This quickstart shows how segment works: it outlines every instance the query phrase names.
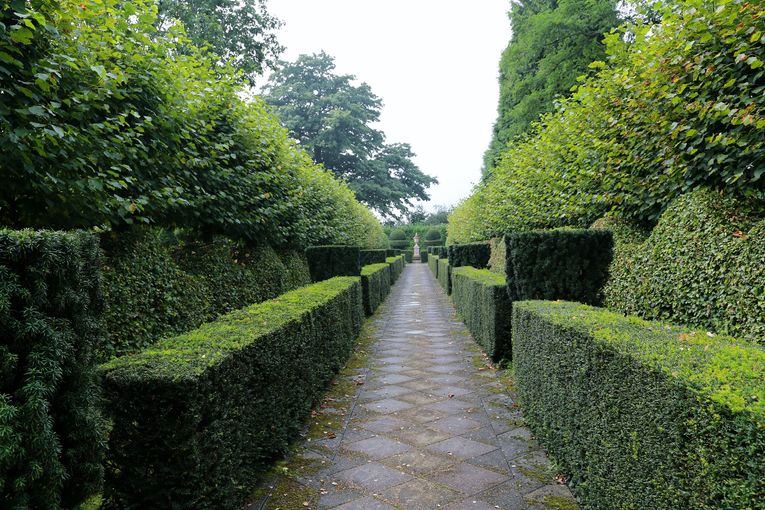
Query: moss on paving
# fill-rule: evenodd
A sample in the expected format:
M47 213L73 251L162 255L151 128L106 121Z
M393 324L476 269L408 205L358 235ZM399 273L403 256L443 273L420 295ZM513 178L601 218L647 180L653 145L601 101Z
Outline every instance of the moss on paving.
M580 506L578 504L575 500L563 497L550 495L545 497L543 502L545 510L580 510Z

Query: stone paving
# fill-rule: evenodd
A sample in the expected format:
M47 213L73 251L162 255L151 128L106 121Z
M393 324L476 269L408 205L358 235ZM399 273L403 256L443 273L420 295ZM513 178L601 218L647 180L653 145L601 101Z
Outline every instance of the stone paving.
M271 495L248 508L314 508L344 510L428 509L463 510L505 509L510 510L553 509L568 510L578 508L567 487L554 481L556 473L524 424L521 413L495 371L476 361L482 359L464 325L455 316L453 306L424 264L409 264L376 319L378 327L366 365L354 374L357 390L338 412L339 431L307 442L299 455L302 460L313 462L318 468L293 478L288 485L281 484ZM279 492L299 494L288 503L272 495Z

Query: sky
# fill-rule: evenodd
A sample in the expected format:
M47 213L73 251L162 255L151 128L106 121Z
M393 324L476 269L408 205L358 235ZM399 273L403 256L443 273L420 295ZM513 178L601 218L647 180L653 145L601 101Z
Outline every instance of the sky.
M287 48L280 58L293 62L300 54L324 51L335 57L338 74L351 74L369 85L384 104L380 122L376 127L384 132L389 143L409 143L417 155L415 161L423 172L438 178L439 184L430 188L431 202L424 206L429 209L436 205L451 205L468 196L474 184L479 180L483 154L489 144L499 98L498 67L501 53L510 39L509 0L475 0L470 2L453 0L268 0L269 12L286 23L278 34L279 42Z

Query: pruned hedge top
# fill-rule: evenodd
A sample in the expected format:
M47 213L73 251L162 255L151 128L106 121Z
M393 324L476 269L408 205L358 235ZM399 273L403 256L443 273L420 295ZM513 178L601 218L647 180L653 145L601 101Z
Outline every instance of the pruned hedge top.
M232 312L223 316L213 323L205 323L197 330L161 341L154 346L134 355L117 358L101 366L112 377L122 377L139 380L153 378L157 380L170 380L193 379L210 367L226 360L231 352L238 351L255 342L264 335L277 331L285 324L337 297L339 292L358 283L358 277L336 277L316 284L283 294L275 299Z
M645 320L632 316L628 317L602 309L576 303L566 302L525 301L514 304L513 308L542 315L554 324L584 332L613 349L642 363L653 366L670 376L686 383L691 388L735 412L746 411L758 416L758 421L765 421L765 348L725 336L715 336L707 333Z
M480 269L469 266L460 266L452 269L453 275L462 275L475 280L484 285L506 286L506 280L505 275L488 271L484 269Z
M390 267L388 263L378 263L376 264L370 264L363 267L361 271L361 276L368 276L382 270L386 270Z

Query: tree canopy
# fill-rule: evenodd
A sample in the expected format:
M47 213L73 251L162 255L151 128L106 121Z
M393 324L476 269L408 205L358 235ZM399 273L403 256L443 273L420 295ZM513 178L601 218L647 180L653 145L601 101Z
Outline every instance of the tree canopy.
M513 3L510 15L513 36L502 55L500 63L500 101L492 140L484 158L484 173L488 172L498 163L500 155L512 139L528 131L531 124L543 114L553 110L556 96L567 95L579 76L587 73L590 62L603 59L605 48L602 42L603 34L619 24L615 0L520 0Z
M384 133L371 125L380 119L382 102L366 83L356 84L354 75L336 75L333 57L323 52L312 55L301 55L294 63L282 62L270 77L263 96L266 102L270 104L292 136L311 154L316 162L322 164L340 178L346 180L359 199L383 215L397 217L406 212L413 200L428 200L427 187L437 183L436 179L423 173L413 161L414 154L409 144L403 143L387 144Z

